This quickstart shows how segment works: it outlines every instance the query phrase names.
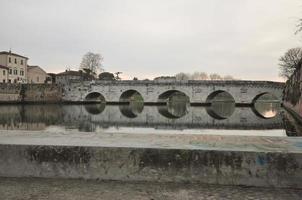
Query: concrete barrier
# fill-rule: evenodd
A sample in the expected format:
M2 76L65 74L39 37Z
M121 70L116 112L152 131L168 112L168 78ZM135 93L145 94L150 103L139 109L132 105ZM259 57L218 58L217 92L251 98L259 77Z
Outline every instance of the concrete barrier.
M181 182L217 184L276 187L302 188L302 152L301 139L259 137L235 137L229 136L225 137L217 136L169 136L141 136L141 140L147 137L154 141L152 145L141 145L147 147L138 147L140 144L137 135L103 136L91 137L91 135L83 135L75 140L70 137L47 136L42 138L42 132L34 137L30 135L9 140L9 134L1 138L0 151L0 177L32 177L55 178L76 178L106 180L134 181ZM55 145L49 145L53 140L62 141ZM72 144L67 146L66 138L70 138ZM117 140L129 137L125 143ZM84 144L80 146L81 137ZM176 140L176 144L170 143ZM34 141L31 145L29 141ZM187 137L192 139L183 139Z

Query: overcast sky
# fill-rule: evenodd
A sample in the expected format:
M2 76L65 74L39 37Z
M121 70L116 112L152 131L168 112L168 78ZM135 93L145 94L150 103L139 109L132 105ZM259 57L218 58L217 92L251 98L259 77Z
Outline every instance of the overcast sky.
M296 0L80 0L53 0L49 1L37 0L0 0L1 11L0 16L0 50L9 50L30 57L29 64L39 65L49 72L60 72L67 68L78 69L82 56L89 51L102 54L104 58L104 66L106 71L114 72L119 71L123 72L125 78L151 78L161 75L173 75L179 72L192 73L196 71L203 71L209 73L229 74L241 79L270 80L281 80L278 76L278 58L289 48L301 46L302 35L295 35L297 20L302 17L302 0Z

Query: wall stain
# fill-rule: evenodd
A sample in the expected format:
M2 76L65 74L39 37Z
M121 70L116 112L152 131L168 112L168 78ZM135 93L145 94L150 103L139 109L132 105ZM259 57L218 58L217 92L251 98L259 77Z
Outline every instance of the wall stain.
M91 156L90 152L88 148L82 147L59 147L57 146L53 147L41 146L37 146L35 147L29 147L26 152L29 157L30 161L34 161L40 163L44 162L65 163L73 163L78 164L85 163L89 163Z
M226 153L211 151L205 152L201 152L189 150L168 150L170 151L152 149L148 149L143 152L140 156L140 160L139 165L140 168L148 167L157 168L165 168L163 169L172 168L179 169L204 166L211 167L215 167L217 173L220 173L220 169L223 165L234 169L241 169L243 161L242 155L239 155L234 152L226 152Z
M295 158L292 154L268 154L267 159L270 166L268 167L272 168L274 165L274 169L275 167L277 171L281 171L287 173L294 173L297 169L301 168L301 167Z

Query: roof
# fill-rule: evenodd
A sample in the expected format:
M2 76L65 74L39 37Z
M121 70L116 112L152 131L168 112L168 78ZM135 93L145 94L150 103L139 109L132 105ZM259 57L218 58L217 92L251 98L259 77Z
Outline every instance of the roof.
M29 71L29 70L37 68L41 70L45 73L46 73L46 71L40 67L39 66L35 66L29 65L27 67L27 71Z
M76 76L81 77L85 79L95 79L95 77L93 75L84 73L85 72L79 71L74 71L71 70L63 72L57 74L56 76Z
M74 71L70 70L68 71L62 72L57 74L57 76L68 76L66 75L75 76L81 76L81 72L77 71Z
M7 69L8 71L9 68L5 66L1 65L0 64L0 68L3 69Z
M20 54L16 54L9 51L10 52L5 51L1 51L0 54L1 56L1 54L4 55L11 55L23 58L28 59L27 57L19 55Z

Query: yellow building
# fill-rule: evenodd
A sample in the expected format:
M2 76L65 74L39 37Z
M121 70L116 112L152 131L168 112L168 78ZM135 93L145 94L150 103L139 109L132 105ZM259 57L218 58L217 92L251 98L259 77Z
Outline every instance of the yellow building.
M32 66L28 65L27 68L27 82L30 83L46 83L47 81L48 74L40 67L38 66Z
M0 52L0 65L8 68L8 73L7 82L12 83L27 83L27 64L28 58L11 52L12 51L6 52L8 51L4 51ZM3 82L3 78L2 81L0 78L0 82ZM4 74L3 70L1 73Z

